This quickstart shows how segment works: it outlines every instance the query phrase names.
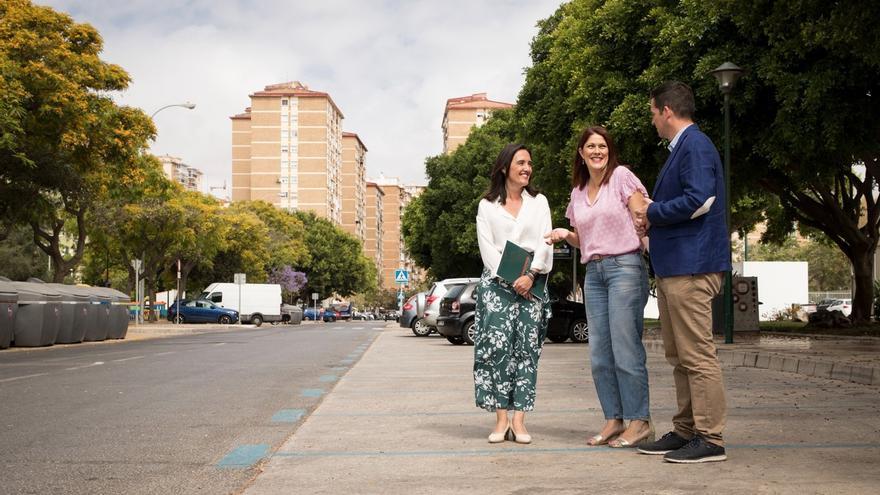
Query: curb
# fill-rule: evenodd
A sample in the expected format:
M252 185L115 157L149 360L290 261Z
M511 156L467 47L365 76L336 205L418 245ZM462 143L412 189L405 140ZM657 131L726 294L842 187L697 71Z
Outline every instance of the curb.
M853 382L866 385L880 386L880 368L837 363L757 351L732 350L716 348L716 352L719 360L723 364L734 366L747 367L794 373L808 376L842 381ZM661 340L647 340L643 342L647 352L664 354L664 347Z

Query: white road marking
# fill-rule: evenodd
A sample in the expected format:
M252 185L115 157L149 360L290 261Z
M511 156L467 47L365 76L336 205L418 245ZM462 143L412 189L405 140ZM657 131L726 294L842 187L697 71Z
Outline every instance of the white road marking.
M121 362L139 359L143 358L145 356L133 356L135 357L124 358L115 360L112 362Z
M36 374L26 375L22 376L3 379L0 379L0 383L5 382L9 382L17 380L29 378L48 375L48 373L40 373Z
M95 366L99 366L104 364L105 363L101 361L97 361L91 364L80 366L68 368L64 369L66 370L75 370L82 369Z

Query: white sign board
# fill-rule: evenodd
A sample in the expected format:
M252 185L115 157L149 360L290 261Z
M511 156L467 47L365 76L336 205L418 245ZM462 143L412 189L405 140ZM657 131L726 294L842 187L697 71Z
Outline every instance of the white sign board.
M319 293L312 293L311 295L311 299L315 301L317 301L319 298Z
M246 274L244 273L235 273L234 276L234 283L239 285L243 285L246 284Z

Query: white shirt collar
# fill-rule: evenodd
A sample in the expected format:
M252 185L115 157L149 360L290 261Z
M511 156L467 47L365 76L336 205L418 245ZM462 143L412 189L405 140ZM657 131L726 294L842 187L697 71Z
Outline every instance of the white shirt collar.
M695 124L691 123L680 129L670 142L668 146L667 147L670 152L672 151L677 144L683 132L688 128L693 125Z

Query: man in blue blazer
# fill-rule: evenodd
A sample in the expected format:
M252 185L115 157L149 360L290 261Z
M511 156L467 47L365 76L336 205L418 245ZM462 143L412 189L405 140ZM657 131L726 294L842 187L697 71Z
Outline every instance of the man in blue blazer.
M712 300L720 291L724 272L730 269L729 238L726 222L724 174L717 150L711 141L693 122L695 107L693 92L686 84L675 81L665 83L651 92L652 122L661 138L669 140L670 155L659 173L652 196L654 201L636 215L648 230L651 261L656 275L658 303L666 358L673 367L678 409L673 418L673 430L655 442L639 447L640 453L664 455L664 460L679 463L695 463L727 460L722 435L726 419L726 401L721 371L712 335Z

